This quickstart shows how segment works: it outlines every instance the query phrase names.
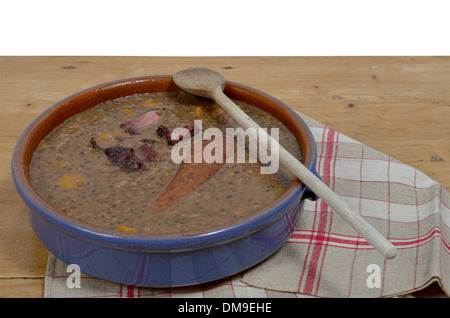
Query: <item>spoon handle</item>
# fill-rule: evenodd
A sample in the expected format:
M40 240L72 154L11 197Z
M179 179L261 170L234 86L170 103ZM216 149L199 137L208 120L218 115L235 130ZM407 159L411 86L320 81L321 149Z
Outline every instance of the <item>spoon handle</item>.
M357 213L352 210L346 202L345 202L324 183L298 160L275 140L263 130L260 130L265 134L268 144L268 149L271 149L271 143L274 143L279 150L279 158L282 164L284 165L293 173L307 186L326 203L348 223L381 254L388 259L394 258L397 253L396 247L372 226L368 223ZM245 129L252 128L258 129L262 128L255 122L219 89L216 89L213 97L215 101Z

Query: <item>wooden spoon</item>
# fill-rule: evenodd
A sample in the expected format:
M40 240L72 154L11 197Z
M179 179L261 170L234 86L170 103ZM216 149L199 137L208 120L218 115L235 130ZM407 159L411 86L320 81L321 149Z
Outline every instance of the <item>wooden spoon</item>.
M277 143L278 145L280 162L284 165L302 181L307 186L347 222L381 254L388 259L394 258L397 253L396 247L376 230L373 226L368 223L357 213L351 210L348 204L345 202L307 168L268 134L266 134L267 142L267 148L271 149L271 143ZM203 68L191 68L176 73L173 77L175 84L182 89L192 94L214 100L217 103L245 129L254 128L258 130L261 127L256 123L223 93L226 81L222 75L212 70Z

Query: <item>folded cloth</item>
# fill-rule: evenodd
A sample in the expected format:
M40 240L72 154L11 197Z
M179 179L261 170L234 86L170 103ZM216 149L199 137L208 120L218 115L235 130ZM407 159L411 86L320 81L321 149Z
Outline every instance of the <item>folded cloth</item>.
M310 128L316 141L318 155L317 170L326 184L397 247L399 252L394 259L386 260L320 199L314 202L306 200L300 223L291 237L277 252L266 260L242 273L210 283L180 288L149 288L129 286L108 282L82 274L79 288L69 288L68 281L71 272L63 262L50 253L45 280L44 297L237 297L390 297L408 294L423 288L437 281L445 293L450 296L450 193L439 184L418 170L335 131L304 115L300 114Z

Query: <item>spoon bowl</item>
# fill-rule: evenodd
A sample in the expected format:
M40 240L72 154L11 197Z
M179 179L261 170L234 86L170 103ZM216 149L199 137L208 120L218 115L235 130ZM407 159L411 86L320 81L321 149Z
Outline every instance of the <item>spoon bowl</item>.
M193 69L188 69L177 72L174 76L173 79L176 85L186 91L194 95L214 99L214 95L217 90L223 91L226 81L224 77L220 73L204 68L191 68Z

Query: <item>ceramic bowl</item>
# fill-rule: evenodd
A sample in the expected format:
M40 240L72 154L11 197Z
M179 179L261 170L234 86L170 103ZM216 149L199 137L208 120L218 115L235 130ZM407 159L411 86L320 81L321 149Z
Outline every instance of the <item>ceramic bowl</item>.
M57 210L44 201L30 184L28 168L32 155L42 139L61 123L84 110L109 100L134 94L173 91L179 91L170 75L129 78L106 83L81 91L53 105L32 122L23 133L15 146L12 162L12 174L18 192L26 205L30 222L34 231L38 238L48 250L65 263L78 265L82 272L108 281L130 285L153 287L172 287L192 285L212 281L232 275L245 270L264 260L280 248L292 234L300 219L305 199L316 200L315 196L299 181L294 182L281 197L268 206L249 217L241 221L197 235L151 236L133 233L119 232L89 225L67 216ZM316 148L314 139L308 127L298 114L282 102L258 90L237 83L227 82L224 92L230 97L258 107L268 112L286 125L294 134L301 148L304 165L317 175L315 170L316 158Z

